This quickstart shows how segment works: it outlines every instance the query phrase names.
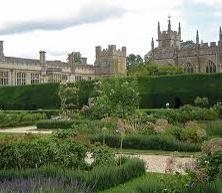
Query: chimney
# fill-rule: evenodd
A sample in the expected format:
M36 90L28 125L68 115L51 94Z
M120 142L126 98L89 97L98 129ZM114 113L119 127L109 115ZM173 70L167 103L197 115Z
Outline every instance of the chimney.
M40 63L41 65L45 65L46 63L46 53L47 52L43 51L38 52L40 53Z
M4 48L3 43L5 42L1 41L0 42L0 58L2 59L4 56Z
M122 52L124 57L128 56L127 55L127 48L126 47L122 47Z

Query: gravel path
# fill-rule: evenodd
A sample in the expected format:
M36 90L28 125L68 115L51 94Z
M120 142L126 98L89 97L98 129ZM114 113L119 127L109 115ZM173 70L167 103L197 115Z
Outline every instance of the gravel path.
M49 130L45 131L47 130L41 131L43 130L37 130L36 126L29 126L27 127L22 127L14 128L10 128L0 129L0 133L26 133L41 134L50 134L54 131Z
M172 156L154 155L145 155L139 154L141 155L132 155L129 157L136 157L141 159L145 161L147 170L147 172L151 172L164 173L171 170L172 171L177 171L181 173L182 173L186 172L184 170L189 164L189 166L193 164L195 161L195 159L190 157L180 157Z

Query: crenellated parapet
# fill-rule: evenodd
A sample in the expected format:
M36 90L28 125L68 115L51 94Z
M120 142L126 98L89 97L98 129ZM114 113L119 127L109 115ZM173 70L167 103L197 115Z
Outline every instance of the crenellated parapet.
M101 46L97 46L96 49L96 58L101 57L114 57L112 56L119 57L126 57L126 47L122 47L121 49L117 49L116 46L116 45L108 45L108 48L104 49L103 50Z

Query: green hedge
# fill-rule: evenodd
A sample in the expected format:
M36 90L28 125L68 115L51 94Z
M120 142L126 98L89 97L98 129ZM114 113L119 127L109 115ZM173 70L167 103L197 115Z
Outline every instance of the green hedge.
M182 104L193 104L194 99L198 96L203 97L208 97L210 104L214 104L218 101L222 101L222 74L194 74L190 75L176 75L168 76L146 77L138 77L140 96L141 94L141 108L148 108L153 107L157 108L161 107L165 107L166 102L170 102L171 106L174 106L176 98L180 100Z
M36 123L37 129L70 129L72 127L73 123L73 121L61 120L42 120Z
M174 138L169 136L153 135L127 135L124 137L123 144L123 148L126 149L130 149L151 150L160 150L169 151L190 152L197 152L201 151L201 147L199 144L195 144L184 142L179 141ZM121 140L119 135L109 134L103 135L105 134L97 134L89 136L91 143L93 143L100 142L102 145L104 138L105 140L105 144L113 148L119 148L120 146L120 142Z
M26 110L45 109L58 109L60 105L60 101L57 92L58 94L58 84L40 84L38 85L31 85L19 86L1 87L0 90L0 108L7 110Z
M190 75L178 75L150 77L137 77L141 99L140 106L142 108L154 108L165 107L166 102L170 102L171 106L175 106L176 101L180 100L182 104L193 104L194 99L198 96L203 97L208 97L210 104L214 104L218 101L222 101L222 74L194 74ZM37 108L46 109L59 109L60 101L58 95L58 84L43 84L41 85L33 85L10 87L0 87L0 107L3 109L39 109ZM77 83L81 91L80 94L80 106L87 103L88 97L93 95L93 81L85 81Z

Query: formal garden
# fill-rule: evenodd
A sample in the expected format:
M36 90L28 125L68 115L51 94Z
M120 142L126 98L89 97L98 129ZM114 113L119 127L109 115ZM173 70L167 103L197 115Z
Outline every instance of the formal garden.
M29 126L35 125L39 134L25 133L27 134L15 133L11 134L5 133L0 134L0 192L93 192L172 193L200 193L205 192L222 193L222 105L220 101L222 95L221 82L222 74L206 75L199 74L189 75L176 74L171 75L155 76L135 76L107 78L91 81L84 81L73 84L50 84L0 88L0 128L7 128ZM149 170L149 166L142 160L128 155L136 152L164 154L192 157L192 161L181 165L181 171L173 170L173 156L162 173L154 173ZM40 134L46 130L51 130L52 134Z

